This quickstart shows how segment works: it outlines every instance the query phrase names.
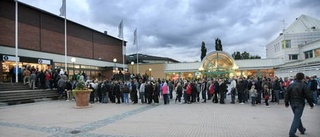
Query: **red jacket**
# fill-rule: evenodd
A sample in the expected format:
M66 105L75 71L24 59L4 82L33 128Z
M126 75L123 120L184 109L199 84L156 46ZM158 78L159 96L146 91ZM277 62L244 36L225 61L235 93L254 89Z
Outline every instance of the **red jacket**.
M190 95L192 92L192 88L190 84L187 85L186 94Z
M45 80L50 80L51 78L51 77L50 73L46 73L45 76Z

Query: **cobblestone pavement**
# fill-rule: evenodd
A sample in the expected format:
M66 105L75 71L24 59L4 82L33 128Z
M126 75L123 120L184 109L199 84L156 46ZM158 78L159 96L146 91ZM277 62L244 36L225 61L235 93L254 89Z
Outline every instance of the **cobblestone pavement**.
M75 136L84 137L90 136L91 137L127 137L131 136L136 137L181 137L179 136L201 137L284 137L288 136L289 129L293 118L293 115L290 108L285 108L283 104L279 105L271 104L269 108L262 105L258 105L253 107L249 104L225 104L203 103L183 104L171 102L169 105L158 104L160 105L132 104L127 105L123 104L92 104L91 107L84 109L76 109L73 101L65 102L67 101L49 101L18 105L10 106L0 106L0 137L41 137L45 136L56 137L71 137ZM306 105L302 120L304 125L307 129L306 135L302 135L297 132L297 135L304 137L320 137L320 109L318 105L312 110Z

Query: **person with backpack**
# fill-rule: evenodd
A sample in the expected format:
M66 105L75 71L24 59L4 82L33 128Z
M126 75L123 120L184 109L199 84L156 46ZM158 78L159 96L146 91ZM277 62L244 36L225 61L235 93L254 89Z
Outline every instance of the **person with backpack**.
M66 86L66 79L67 79L65 75L62 75L58 81L57 85L58 83L58 87L57 91L61 99L62 96L63 98L63 94L65 90Z
M187 83L186 86L187 86L186 89L186 103L190 104L191 103L192 89L191 83L192 83L192 82L189 83Z
M65 87L66 93L66 101L68 101L72 99L72 84L70 80L67 80L66 83L66 89Z
M215 92L214 83L210 82L209 83L209 91L208 91L211 97L215 94ZM214 99L212 101L214 104Z

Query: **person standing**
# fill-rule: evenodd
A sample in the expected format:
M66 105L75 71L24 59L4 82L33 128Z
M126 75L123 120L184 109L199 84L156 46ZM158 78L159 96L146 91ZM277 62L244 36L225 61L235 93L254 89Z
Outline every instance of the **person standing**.
M306 128L304 128L301 120L301 116L302 116L305 105L305 99L306 99L312 110L314 106L312 98L311 93L308 88L306 84L304 84L302 80L304 79L305 75L302 73L297 73L296 75L296 79L293 83L288 86L286 95L285 96L285 106L288 108L290 104L292 110L294 114L294 116L289 133L289 137L297 137L295 134L298 128L302 135L303 134L306 132Z
M28 82L29 85L30 81L30 77L31 73L29 69L28 71L28 68L25 68L24 72L23 70L23 82L25 86Z
M227 90L227 86L225 82L222 78L219 78L219 88L220 100L220 104L225 104L224 98L225 100L225 94Z
M277 76L276 76L273 83L273 88L274 94L273 92L274 96L274 102L277 104L279 104L279 101L280 97L279 99L280 94L281 86L280 82Z
M32 75L31 73L30 78L29 86L30 88L35 89L35 82L37 78L36 73L35 75L35 71L32 71Z
M145 97L146 99L145 92L145 83L143 79L140 85L139 92L139 96L141 100L141 102L142 104L147 103Z
M164 81L164 83L161 88L162 90L161 89L162 93L165 106L167 104L169 104L169 88L166 81L165 83Z
M132 81L131 86L131 93L130 91L132 103L134 104L138 103L137 88L137 87L134 81Z
M256 101L257 93L258 95L256 88L255 90L255 85L252 85L250 90L249 91L251 99L251 103L253 107L254 106L256 105Z
M318 95L317 90L318 84L316 80L315 81L316 76L312 76L310 82L310 92L312 93L313 101L314 99L314 104L318 104L318 101L317 96L318 96L317 93Z
M263 99L264 97L266 107L269 107L269 102L268 102L270 95L270 90L268 86L269 85L264 85L263 88Z
M207 96L206 98L207 90L207 83L206 79L202 79L201 87L201 91L202 95L203 103L206 103L206 100Z
M125 104L129 104L129 95L130 91L128 86L125 82L123 89L123 93L124 101Z
M220 93L219 86L219 82L215 79L216 80L212 81L211 86L213 83L214 89L215 93L214 91L214 97L212 101L214 102L212 103L218 103L219 99L218 101L218 94ZM210 88L209 86L209 90L210 92ZM209 97L208 98L209 100Z
M180 104L182 95L183 90L182 92L183 89L182 86L180 82L179 81L176 88L176 92L177 94L175 102L178 101Z
M114 91L116 98L117 102L116 100L116 104L120 104L121 102L120 97L121 99L121 94L119 82L118 81L114 81L113 91Z
M231 88L231 104L235 104L236 89L237 83L236 85L237 81L236 83L236 77L233 77L233 78L230 84Z

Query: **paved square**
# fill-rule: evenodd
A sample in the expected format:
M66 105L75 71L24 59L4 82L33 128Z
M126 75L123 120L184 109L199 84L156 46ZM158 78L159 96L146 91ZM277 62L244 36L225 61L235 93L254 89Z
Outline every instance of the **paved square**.
M284 105L275 105L271 103L269 109L263 105L258 105L254 108L249 104L225 104L201 103L185 104L171 103L167 105L160 104L156 105L137 104L133 105L115 104L92 104L91 107L84 109L75 109L75 103L72 101L68 102L59 100L61 101L50 101L10 106L0 106L0 137L13 137L22 136L26 137L49 136L55 137L76 136L80 136L101 137L105 136L112 137L126 137L130 136L139 137L178 137L182 136L213 137L277 137L287 137L293 116L290 108L285 108ZM306 105L302 119L304 125L307 129L306 135L302 135L297 131L297 135L304 137L318 137L320 134L320 110L318 105L312 110Z

